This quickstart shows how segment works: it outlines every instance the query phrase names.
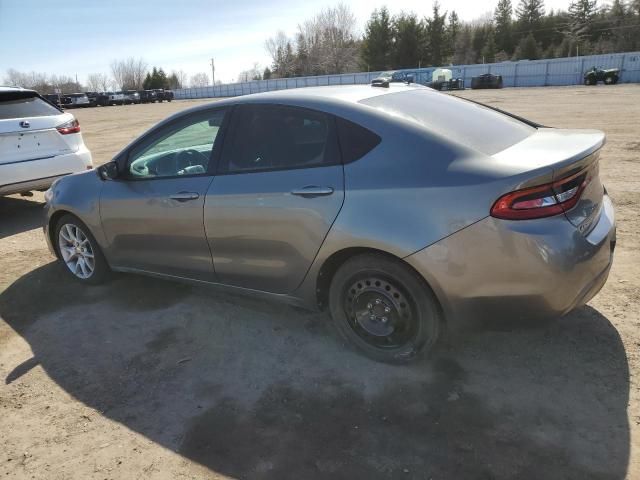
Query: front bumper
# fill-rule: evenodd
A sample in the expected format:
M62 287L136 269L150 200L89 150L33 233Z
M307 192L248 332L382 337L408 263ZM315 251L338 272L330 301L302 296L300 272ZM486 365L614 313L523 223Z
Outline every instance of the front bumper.
M606 282L612 261L616 238L615 216L611 200L605 194L599 220L586 236L582 234L562 215L543 219L520 221L507 221L488 217L406 258L407 262L423 275L440 301L445 315L450 325L457 326L497 321L501 323L560 316L589 301Z

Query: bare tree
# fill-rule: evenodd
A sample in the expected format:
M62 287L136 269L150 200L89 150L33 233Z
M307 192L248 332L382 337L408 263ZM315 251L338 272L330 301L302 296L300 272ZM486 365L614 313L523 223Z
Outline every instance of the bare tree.
M318 69L323 73L342 73L357 70L358 62L358 50L356 26L356 17L350 9L342 3L337 6L324 9L312 19L307 21L299 27L298 44L303 37L308 50L312 68Z
M208 85L208 76L205 72L201 72L192 76L190 82L190 86L193 87L203 87Z
M82 86L78 83L70 76L57 76L39 72L21 72L14 69L8 69L3 82L7 84L36 90L41 93L52 93L57 88L61 89L62 93L72 93L82 91Z
M241 72L238 77L238 82L242 83L251 81L256 80L262 80L262 70L258 62L254 62L253 67L247 70Z
M171 74L172 76L175 75L179 87L176 88L184 88L187 84L188 78L186 73L182 70L177 71L173 70Z
M144 80L148 67L147 63L142 59L137 59L130 57L124 60L115 60L111 62L111 70L114 82L117 88L124 90L129 89L142 89Z
M265 42L265 48L273 60L273 71L276 77L299 75L341 73L356 71L358 67L359 49L356 27L356 17L350 9L342 3L335 7L322 10L319 14L299 25L294 43L281 31Z
M91 91L98 91L100 92L107 91L109 86L109 79L107 75L103 73L92 73L87 76L87 88Z

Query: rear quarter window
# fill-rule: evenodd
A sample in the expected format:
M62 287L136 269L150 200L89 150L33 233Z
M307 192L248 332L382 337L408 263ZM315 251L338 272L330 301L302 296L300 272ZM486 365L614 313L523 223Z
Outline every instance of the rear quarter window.
M488 155L493 155L523 140L534 133L536 129L522 121L479 104L427 89L418 89L382 95L361 100L360 103L418 123L433 132L453 141L467 146Z
M336 122L340 147L343 161L343 163L349 163L358 160L376 147L381 142L381 138L376 134L365 128L359 125L336 116Z
M23 98L4 98L0 96L0 119L7 119L31 117L52 116L62 114L59 110L49 103L38 97L34 96Z

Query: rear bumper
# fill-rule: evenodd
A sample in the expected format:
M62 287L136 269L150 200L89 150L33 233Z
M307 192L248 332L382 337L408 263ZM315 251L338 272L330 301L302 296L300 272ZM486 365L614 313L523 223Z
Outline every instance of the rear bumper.
M7 195L29 191L46 189L58 178L73 173L84 171L92 167L91 154L83 144L77 152L40 159L16 163L0 164L0 195Z
M503 323L560 316L585 303L597 294L607 280L612 261L616 238L616 231L614 211L609 197L605 195L599 219L588 235L584 236L562 215L543 219L520 221L505 221L489 217L406 258L407 262L423 275L440 301L446 318L453 326L463 326L496 321Z

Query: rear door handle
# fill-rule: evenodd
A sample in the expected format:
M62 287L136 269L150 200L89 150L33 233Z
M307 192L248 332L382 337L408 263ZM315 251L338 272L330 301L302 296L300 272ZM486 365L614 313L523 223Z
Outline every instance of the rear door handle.
M306 186L305 187L291 191L291 194L296 196L309 197L324 196L331 195L334 191L334 189L330 187Z
M199 194L194 192L181 192L174 194L170 195L169 199L175 200L180 202L184 202L197 199L199 198Z

